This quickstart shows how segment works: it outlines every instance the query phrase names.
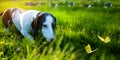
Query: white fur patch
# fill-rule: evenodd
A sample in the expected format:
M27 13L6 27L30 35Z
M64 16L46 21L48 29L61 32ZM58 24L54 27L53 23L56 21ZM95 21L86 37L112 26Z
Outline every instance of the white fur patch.
M15 11L12 16L13 22L18 30L20 31L23 36L29 38L31 42L33 39L33 37L28 33L30 32L32 28L31 29L31 24L33 20L33 19L39 12L40 11L32 10L27 10L27 11L20 13L19 11Z
M29 37L29 38L32 42L33 38L29 33L32 29L31 24L33 20L34 16L36 16L39 12L40 11L33 10L29 10L27 11L22 13L20 17L20 22L21 30L20 30L23 35L23 36L28 37Z
M42 31L43 35L47 40L48 41L49 41L54 38L54 32L52 26L53 18L49 15L47 15L46 18L45 22L43 22ZM45 26L44 27L44 25L45 25Z
M12 18L13 22L18 30L20 31L21 28L20 23L20 13L17 9L12 15Z

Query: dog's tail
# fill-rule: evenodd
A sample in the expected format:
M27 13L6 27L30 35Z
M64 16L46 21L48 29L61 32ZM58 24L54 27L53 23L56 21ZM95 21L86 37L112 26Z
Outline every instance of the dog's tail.
M2 13L1 11L0 16L2 16L3 12Z

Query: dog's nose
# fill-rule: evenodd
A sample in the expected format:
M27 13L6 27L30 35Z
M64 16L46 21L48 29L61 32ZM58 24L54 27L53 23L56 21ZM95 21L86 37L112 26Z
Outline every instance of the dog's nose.
M55 40L53 39L55 38L51 38L51 41Z
M54 38L51 38L50 42L54 41Z

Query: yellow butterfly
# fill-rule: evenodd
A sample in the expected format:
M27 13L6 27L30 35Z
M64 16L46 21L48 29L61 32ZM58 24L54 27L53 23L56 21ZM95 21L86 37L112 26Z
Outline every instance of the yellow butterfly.
M109 37L110 36L106 36L106 38L105 39L101 37L98 35L98 37L102 42L107 43L111 41Z
M85 49L87 53L91 53L97 51L98 49L98 48L94 50L92 50L90 45L89 43L86 47L85 45Z

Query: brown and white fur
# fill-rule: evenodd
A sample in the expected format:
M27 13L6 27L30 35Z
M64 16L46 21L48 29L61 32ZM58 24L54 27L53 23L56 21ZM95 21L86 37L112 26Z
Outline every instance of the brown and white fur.
M34 38L33 39L33 35L36 35L38 32L38 30L41 30L43 37L45 37L47 41L51 41L54 37L54 28L56 24L56 19L53 15L49 13L45 13L35 10L23 10L19 8L9 8L11 9L7 9L2 15L2 21L5 26L7 32L8 30L9 32L10 25L13 23L18 30L20 31L23 36L29 38L31 42ZM28 34L32 32L33 33L32 35Z

